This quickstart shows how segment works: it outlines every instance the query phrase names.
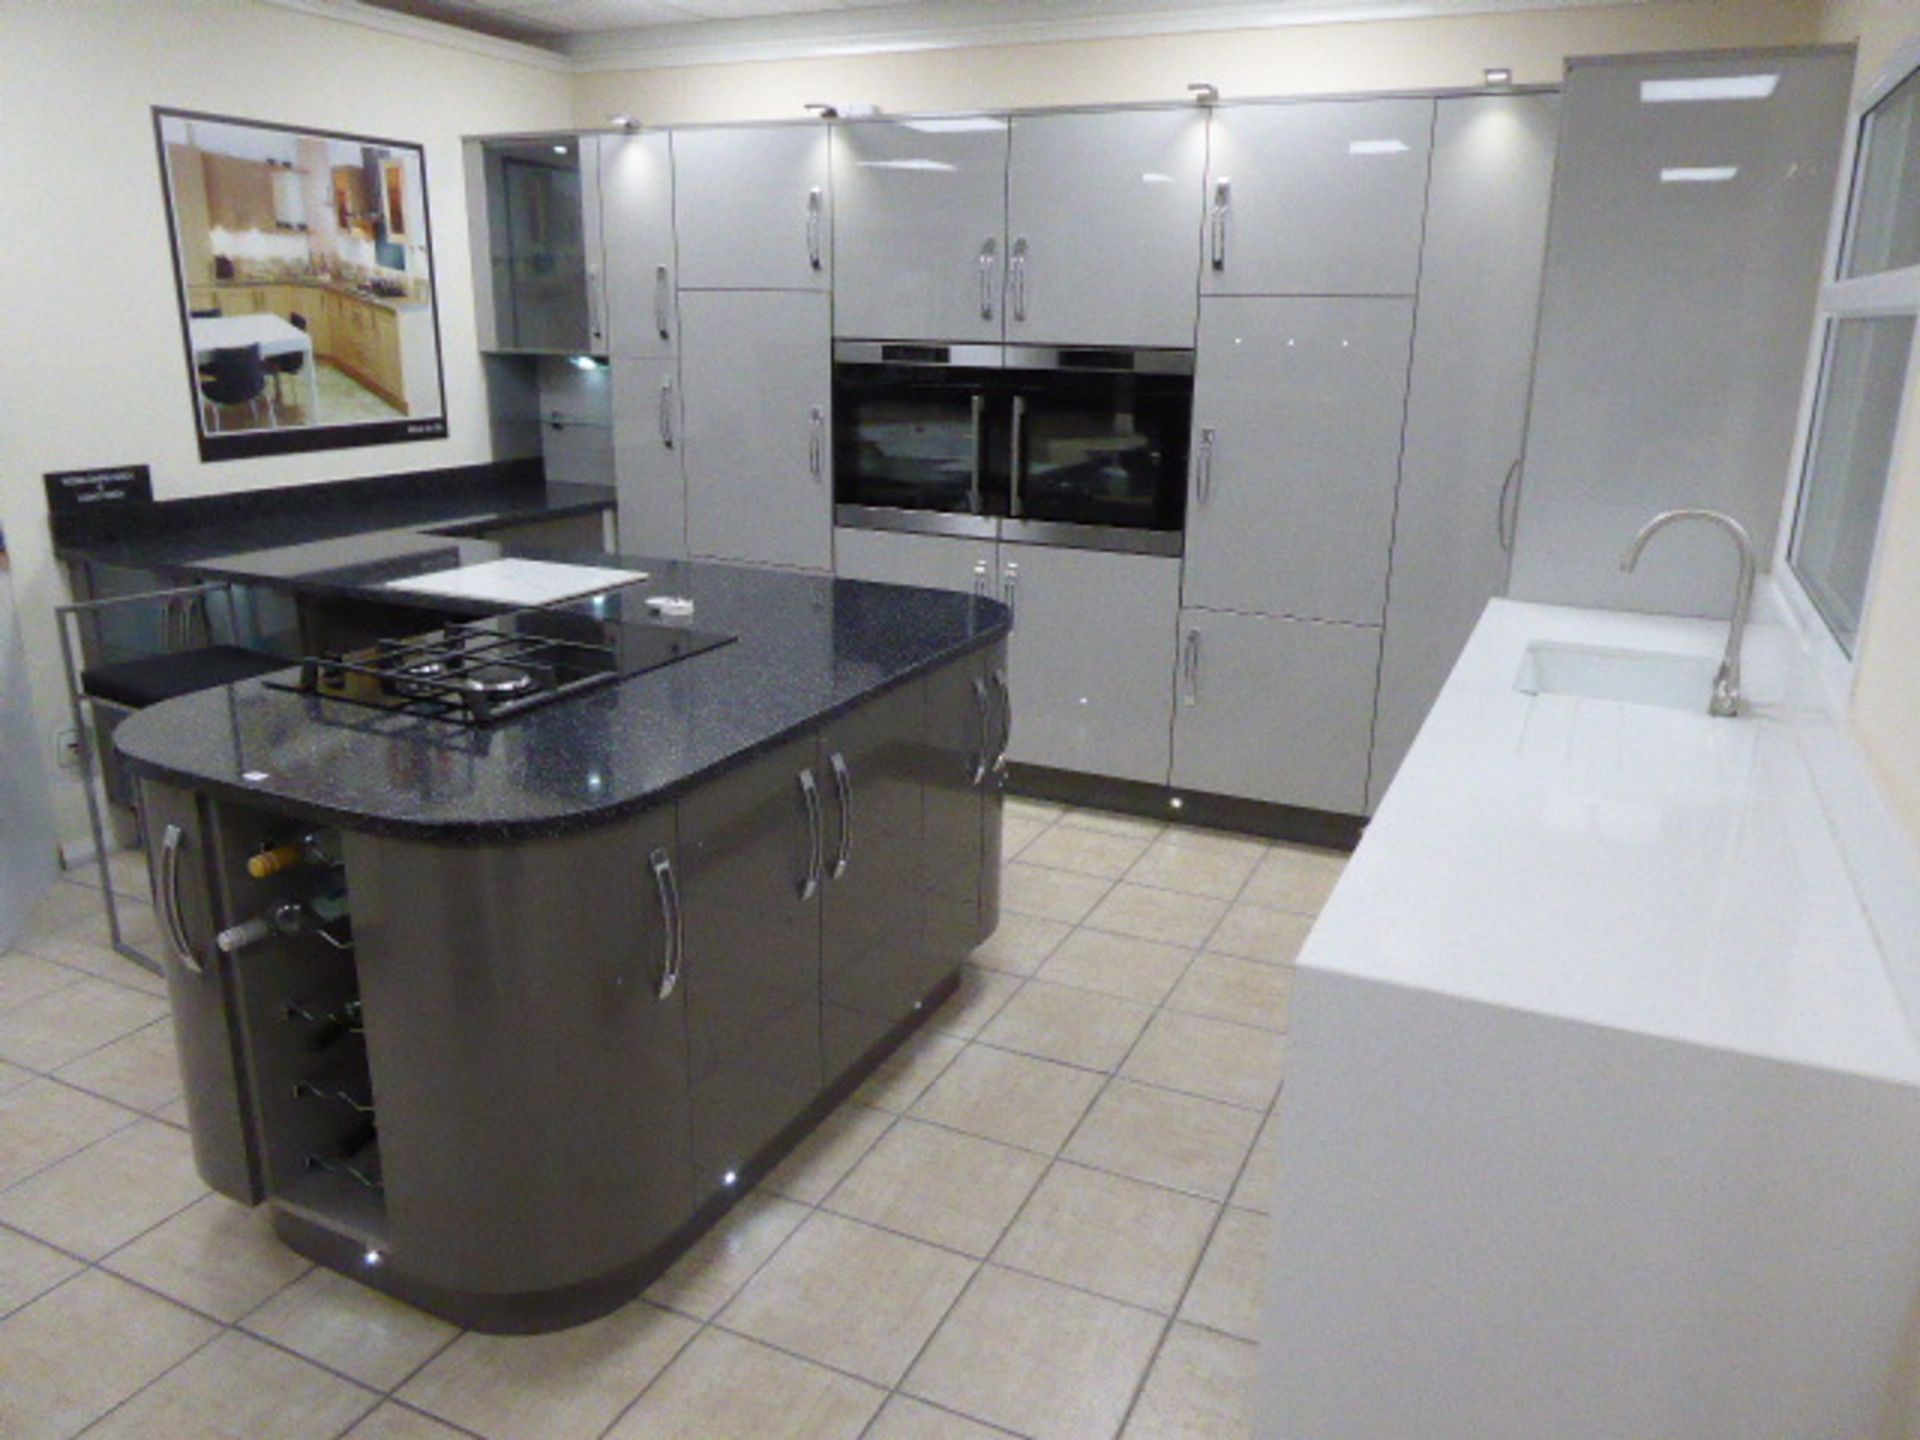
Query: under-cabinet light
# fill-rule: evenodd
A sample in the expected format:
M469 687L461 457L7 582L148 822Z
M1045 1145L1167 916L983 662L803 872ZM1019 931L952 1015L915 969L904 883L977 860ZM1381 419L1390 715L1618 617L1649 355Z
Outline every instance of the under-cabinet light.
M1410 147L1403 141L1396 138L1351 141L1347 147L1350 155L1362 156L1406 153Z
M1660 178L1663 183L1710 183L1730 181L1739 174L1738 166L1714 166L1710 167L1666 167L1661 170Z
M985 116L955 116L904 120L900 122L905 128L921 133L938 134L996 132L1006 128L1006 120Z
M1171 809L1178 810L1183 809L1183 798L1176 796L1169 798L1169 805Z
M1484 84L1489 87L1507 86L1513 83L1513 72L1511 68L1505 67L1490 67L1483 70Z
M370 1248L363 1255L363 1263L369 1267L379 1266L383 1259L382 1252Z
M1674 103L1763 99L1773 96L1780 78L1777 73L1729 76L1708 76L1677 79L1650 79L1640 81L1640 98L1643 103Z
M586 355L576 355L569 357L569 361L575 368L588 371L599 368L600 362L593 357Z
M733 1186L737 1181L737 1172L730 1170L723 1175L723 1184L727 1186Z
M925 158L909 158L894 160L865 160L857 162L859 168L870 168L887 170L926 172L952 172L957 168L952 164Z
M564 156L568 154L570 149L565 145L557 144L552 147L555 154Z

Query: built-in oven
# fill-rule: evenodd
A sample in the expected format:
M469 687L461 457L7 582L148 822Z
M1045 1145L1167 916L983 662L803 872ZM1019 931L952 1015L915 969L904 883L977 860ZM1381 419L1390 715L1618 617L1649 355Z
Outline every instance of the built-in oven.
M834 465L837 524L1167 554L1181 553L1192 404L1192 351L841 341L835 345Z

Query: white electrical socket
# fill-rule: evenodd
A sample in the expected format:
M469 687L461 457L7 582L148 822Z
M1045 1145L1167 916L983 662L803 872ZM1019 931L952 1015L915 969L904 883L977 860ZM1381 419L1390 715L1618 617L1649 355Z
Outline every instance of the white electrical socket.
M75 772L80 770L81 760L79 731L69 727L55 733L55 753L58 766L62 771Z

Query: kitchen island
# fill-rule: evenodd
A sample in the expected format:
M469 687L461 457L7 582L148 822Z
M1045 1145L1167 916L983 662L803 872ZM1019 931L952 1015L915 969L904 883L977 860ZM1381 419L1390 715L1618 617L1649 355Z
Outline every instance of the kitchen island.
M589 554L578 561L648 573L638 585L479 624L659 662L489 723L467 725L434 710L425 681L387 679L384 705L355 703L338 667L310 666L153 706L121 724L115 740L140 787L197 1159L208 1183L245 1203L268 1203L281 1238L312 1258L461 1324L496 1331L550 1330L608 1311L633 1296L946 996L962 958L996 926L1000 790L1010 717L1003 674L1007 609L981 598L745 568ZM278 585L331 606L374 597L389 615L413 606L419 632L450 622L433 597L388 582L513 553L493 542L388 536L194 560L182 574ZM644 604L658 594L692 600L691 617L662 620Z

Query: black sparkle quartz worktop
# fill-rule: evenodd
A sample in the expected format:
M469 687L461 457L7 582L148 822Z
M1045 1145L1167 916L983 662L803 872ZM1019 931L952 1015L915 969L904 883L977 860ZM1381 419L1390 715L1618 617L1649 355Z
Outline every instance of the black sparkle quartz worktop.
M540 558L645 570L647 582L567 606L612 619L650 619L643 598L666 593L694 600L692 626L737 637L734 643L489 726L469 728L287 692L259 680L191 695L141 711L118 727L116 745L139 772L351 829L459 844L542 837L603 825L662 801L881 692L1004 639L1011 621L1004 605L972 596L725 565L542 550ZM189 573L271 582L320 597L400 597L384 581L516 553L509 544L379 533L172 563Z
M202 578L244 578L274 585L320 574L330 555L341 565L378 559L382 547L423 552L463 534L508 525L557 519L612 510L615 496L609 487L544 480L538 463L511 462L112 507L53 518L55 552L62 560Z

